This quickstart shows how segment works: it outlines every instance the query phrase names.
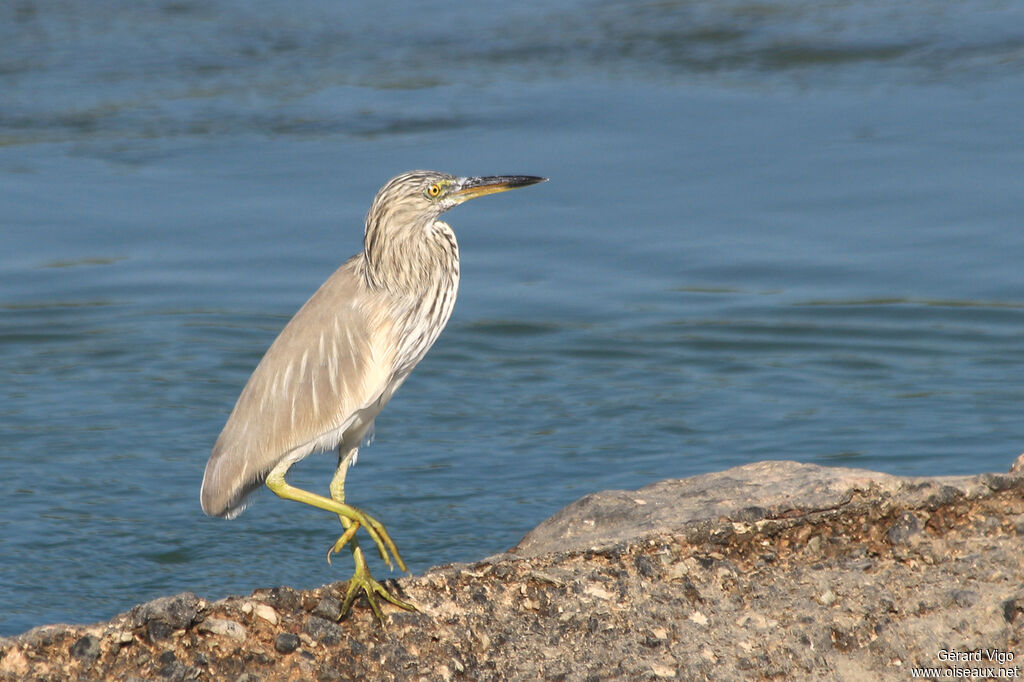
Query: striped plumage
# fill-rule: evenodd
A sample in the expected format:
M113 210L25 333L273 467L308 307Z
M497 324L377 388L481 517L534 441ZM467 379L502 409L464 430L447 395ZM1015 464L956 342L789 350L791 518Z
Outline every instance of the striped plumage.
M445 211L470 198L539 182L541 178L518 176L463 178L432 171L412 171L393 178L377 193L365 220L364 251L345 262L312 296L283 329L250 377L212 450L203 481L200 504L208 515L231 517L243 511L246 497L263 483L271 469L281 461L295 462L315 451L356 448L382 408L437 339L452 314L459 282L459 250L453 230L438 217Z
M419 192L409 192L410 187L425 187L439 180L455 181L454 176L417 171L396 177L378 192L367 218L363 252L345 262L300 309L269 348L243 390L211 454L201 492L202 509L211 515L233 517L243 510L246 497L261 485L268 472L282 457L297 461L315 451L357 447L379 412L438 337L454 309L459 279L459 250L453 230L436 217L447 207L433 204Z
M344 529L327 556L349 546L356 566L341 610L346 613L358 593L364 593L378 620L384 621L378 597L402 609L415 610L414 605L398 599L372 577L355 534L362 528L372 539L385 563L406 567L382 523L345 501L345 474L374 419L439 336L453 312L459 283L459 250L453 230L438 218L443 212L471 198L533 184L544 179L530 176L458 177L431 171L415 171L392 178L377 194L365 219L364 249L334 272L284 327L248 380L213 448L205 472L200 497L203 510L210 515L232 518L243 511L247 497L264 482L278 496L312 505L337 515ZM315 451L337 450L339 462L327 497L291 486L284 478L290 466Z

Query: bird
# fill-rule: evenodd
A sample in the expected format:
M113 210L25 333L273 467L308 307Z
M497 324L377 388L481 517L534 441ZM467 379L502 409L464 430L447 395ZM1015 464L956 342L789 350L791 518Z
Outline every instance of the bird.
M374 420L441 334L454 309L460 277L459 247L453 229L439 218L443 213L469 199L544 182L547 178L523 175L460 177L436 171L416 170L395 176L378 191L366 216L362 251L348 259L327 279L285 325L248 379L210 453L200 491L201 508L208 516L234 518L245 509L253 492L265 485L279 497L308 504L338 515L344 531L327 551L327 559L348 545L355 565L341 609L347 615L358 594L363 593L380 625L386 623L378 597L402 609L414 611L416 606L393 595L372 576L355 533L361 528L367 533L387 566L408 570L383 523L345 501L345 476ZM292 486L284 478L290 467L312 453L328 451L338 453L338 464L326 496Z

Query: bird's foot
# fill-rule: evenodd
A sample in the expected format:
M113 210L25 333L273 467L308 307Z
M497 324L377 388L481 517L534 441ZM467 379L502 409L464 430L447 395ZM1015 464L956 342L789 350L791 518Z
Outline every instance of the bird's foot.
M381 557L389 568L393 568L391 556L401 571L408 570L398 551L397 547L382 524L373 517L350 506L349 509L355 510L359 516L355 518L349 517L352 524L333 546L332 551L337 551L354 537L355 529L361 524L374 541Z
M378 596L398 607L408 611L417 611L416 607L412 604L401 600L390 594L384 586L372 578L364 557L360 548L356 547L353 551L353 557L355 561L355 571L353 576L349 581L347 591L341 609L342 615L347 614L360 591L364 593L370 606L381 625L385 626L385 618L379 602ZM338 539L340 543L344 537Z
M338 552L347 544L354 541L355 534L360 527L365 528L375 543L381 558L389 568L393 569L395 563L403 572L408 572L408 568L404 562L395 544L381 523L363 512L359 512L361 516L368 523L362 523L358 520L353 520L342 516L342 523L346 526L346 530L337 540L327 552L327 560L330 565L332 555ZM394 556L394 565L390 557Z
M352 522L345 531L332 546L328 551L326 557L328 564L332 563L331 559L332 555L339 552L354 536L360 525L358 522Z

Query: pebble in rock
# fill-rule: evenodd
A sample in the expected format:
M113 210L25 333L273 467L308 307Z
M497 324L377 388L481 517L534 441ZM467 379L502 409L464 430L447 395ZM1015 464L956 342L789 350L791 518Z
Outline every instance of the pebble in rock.
M293 633L281 633L277 635L275 642L275 649L280 653L284 654L293 652L298 648L300 641L299 636Z

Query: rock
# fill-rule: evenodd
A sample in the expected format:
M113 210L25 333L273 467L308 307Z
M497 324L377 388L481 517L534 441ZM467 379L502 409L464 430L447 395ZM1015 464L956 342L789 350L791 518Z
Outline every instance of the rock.
M184 664L177 660L176 654L172 651L167 651L160 655L159 660L160 667L158 673L160 678L177 682L184 680L188 672L188 668Z
M201 633L225 636L238 641L245 641L247 634L247 630L241 623L231 620L219 618L207 618L197 626L197 631Z
M961 590L954 590L951 594L951 600L957 607L966 608L972 606L977 603L980 597L978 593L973 591L959 589Z
M279 611L294 611L302 607L302 595L295 590L289 587L274 587L276 588L256 590L252 595Z
M315 615L310 615L305 626L304 631L320 643L329 646L333 646L340 643L346 632L338 625L330 621Z
M130 614L134 622L135 627L144 627L150 641L154 642L168 638L174 630L185 630L192 625L198 613L199 600L194 593L186 592L175 596L159 598L133 608Z
M312 612L312 614L321 618L331 621L338 621L341 617L341 601L334 597L329 595L322 598Z
M290 653L294 651L298 648L300 641L298 635L291 633L279 633L275 640L275 650L281 653Z
M194 621L198 610L199 600L197 596L189 591L174 596L159 598L139 606L133 611L137 614L136 623L144 623L159 620L166 622L173 629L187 629Z
M896 522L891 525L886 535L890 543L895 544L907 543L911 539L920 534L921 530L921 526L917 518L914 514L908 512L901 515Z
M661 481L635 491L607 491L588 495L569 505L526 535L514 550L525 557L560 551L603 548L645 535L669 532L689 524L700 532L700 523L722 518L748 523L747 519L769 518L774 519L817 511L848 504L858 495L877 499L895 497L894 502L919 506L951 502L950 495L986 495L1002 484L1012 485L1019 477L1008 475L984 475L972 477L901 477L864 470L822 466L786 461L764 461L686 479ZM724 527L707 525L703 530L706 537L729 532Z
M1002 602L1002 612L1004 617L1007 622L1012 624L1019 618L1021 613L1024 613L1024 597L1017 596Z
M101 652L99 639L91 634L87 634L76 641L69 650L70 655L75 658L80 659L86 662L91 662L98 658Z
M261 618L272 625L278 625L279 619L276 610L267 604L257 603L254 607L253 611L257 617Z
M44 626L0 643L0 680L133 679L159 680L510 679L757 679L818 680L909 679L915 667L937 668L941 677L958 677L969 666L936 660L938 648L946 645L1009 652L1019 649L1024 599L1019 580L1024 552L1024 464L1011 473L961 477L903 478L872 472L779 462L764 462L679 481L665 481L634 491L599 492L574 503L529 533L515 550L471 564L446 565L393 583L400 594L421 608L412 614L383 604L389 625L382 631L362 598L339 623L341 583L301 592L282 586L208 604L189 593L154 601L94 626ZM1014 676L1013 660L985 662L1000 676Z

